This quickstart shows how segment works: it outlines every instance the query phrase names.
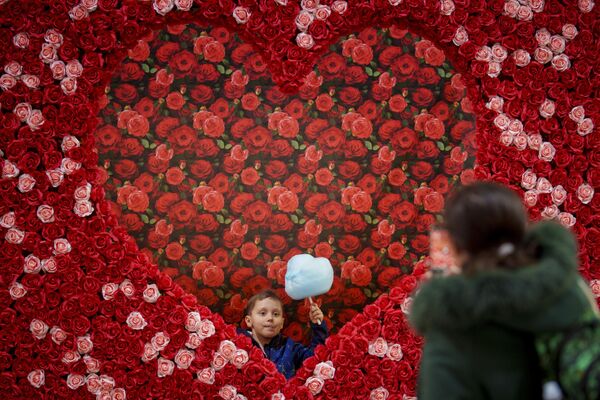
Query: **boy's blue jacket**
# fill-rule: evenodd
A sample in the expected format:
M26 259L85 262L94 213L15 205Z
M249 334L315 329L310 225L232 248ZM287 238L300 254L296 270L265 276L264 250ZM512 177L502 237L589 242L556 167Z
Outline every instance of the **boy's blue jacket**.
M313 355L315 347L320 344L324 344L329 334L326 323L324 321L319 325L311 323L312 337L311 344L307 347L281 334L273 338L270 343L264 345L265 356L275 364L278 370L288 379L293 376L298 368L302 365L303 361ZM247 331L239 328L237 332L250 338L255 346L260 347L253 337L251 331Z

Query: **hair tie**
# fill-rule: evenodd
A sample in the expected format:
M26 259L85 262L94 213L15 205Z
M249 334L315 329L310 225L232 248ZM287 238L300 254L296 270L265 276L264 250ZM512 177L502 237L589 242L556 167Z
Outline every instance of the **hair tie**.
M515 245L509 242L505 242L500 245L497 250L497 254L501 257L505 257L511 254L515 251Z

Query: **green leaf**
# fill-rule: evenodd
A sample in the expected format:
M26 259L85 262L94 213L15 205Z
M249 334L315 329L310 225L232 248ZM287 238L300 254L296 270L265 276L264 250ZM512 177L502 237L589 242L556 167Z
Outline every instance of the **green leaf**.
M307 221L303 218L299 220L299 224L305 224L306 222Z
M363 291L366 296L366 297L370 298L372 294L371 290L367 288L364 288Z
M147 149L150 147L150 143L149 142L146 138L142 138L140 142L141 142L142 146Z
M157 146L157 144L155 143L151 143L149 147L149 149L155 149Z
M225 219L224 223L227 224L231 224L232 220L230 218L226 218L228 219Z
M439 76L443 78L446 76L446 71L442 68L436 68L436 70Z
M294 214L293 213L290 217L291 220L296 224L300 223L299 222L298 216L297 216Z
M222 140L218 139L216 142L218 147L221 149L224 149L225 145L225 144Z
M225 218L220 214L217 214L216 217L217 221L222 224L225 222Z
M373 150L373 146L371 142L367 141L364 142L366 148L369 150Z
M149 222L149 217L145 214L141 214L140 217L143 223L148 224Z
M380 71L376 71L373 73L373 77L377 77L381 75L381 72Z
M233 71L231 68L228 68L225 72L226 75L231 75Z
M299 146L299 150L305 150L307 146L305 145L307 144L303 144Z
M379 150L380 146L378 145L374 145L376 146L373 146L372 150L376 151Z
M141 66L142 70L146 73L149 73L150 69L148 65L145 63L144 62Z
M442 151L444 151L445 147L444 143L443 143L439 141L437 142L436 143L437 147Z
M372 224L375 225L379 223L379 219L376 218L372 220Z
M152 225L156 223L158 221L154 218L152 218L151 220L150 218L149 224L153 224Z
M373 71L371 67L365 67L365 71L368 76L373 76Z
M300 149L299 148L299 144L296 140L292 140L291 143L292 147L296 150Z
M446 145L446 148L445 146L444 151L448 152L449 151L451 150L451 146L450 145Z
M228 150L232 148L233 147L231 143L229 143L225 145L224 149Z
M222 74L225 74L225 67L223 65L219 64L218 63L217 68L218 72Z
M157 68L155 67L152 68L148 71L153 74L157 72Z
M372 217L370 215L366 214L364 214L364 218L367 223L370 224L372 223Z

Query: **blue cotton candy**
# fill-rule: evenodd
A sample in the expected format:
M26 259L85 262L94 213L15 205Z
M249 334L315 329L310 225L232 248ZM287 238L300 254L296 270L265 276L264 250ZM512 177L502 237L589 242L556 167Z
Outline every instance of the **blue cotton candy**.
M333 269L328 259L321 257L316 258L309 254L300 254L292 257L287 264L287 269L285 277L285 291L293 300L300 300L306 298L323 294L329 291L333 282Z

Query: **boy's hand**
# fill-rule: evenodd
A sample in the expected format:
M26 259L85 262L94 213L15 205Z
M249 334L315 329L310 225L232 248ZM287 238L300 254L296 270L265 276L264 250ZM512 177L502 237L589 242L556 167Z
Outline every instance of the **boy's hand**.
M313 302L314 303L311 303L309 315L310 321L314 324L320 324L322 320L323 321L324 317L323 313L317 304Z

